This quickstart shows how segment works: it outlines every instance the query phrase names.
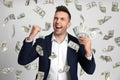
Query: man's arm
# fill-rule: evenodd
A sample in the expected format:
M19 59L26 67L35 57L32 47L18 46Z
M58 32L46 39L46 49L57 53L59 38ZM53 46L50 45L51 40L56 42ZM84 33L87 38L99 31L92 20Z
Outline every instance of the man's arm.
M78 60L80 63L82 68L83 68L85 72L89 74L93 74L95 70L96 64L95 65L95 61L91 48L91 40L89 38L82 36L84 37L80 37L79 39L80 49L78 53ZM92 59L89 59L90 58Z
M36 47L39 41L36 40L35 44L33 46L33 41L35 37L38 33L39 31L40 33L40 27L38 26L33 26L30 34L23 42L23 45L18 56L18 63L22 65L25 65L29 63L38 57L38 55L36 51Z

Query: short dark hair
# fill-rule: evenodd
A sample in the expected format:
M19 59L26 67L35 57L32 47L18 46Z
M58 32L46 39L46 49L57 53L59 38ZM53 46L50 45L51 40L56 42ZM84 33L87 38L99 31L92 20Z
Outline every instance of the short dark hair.
M56 12L62 11L67 13L69 17L69 20L71 20L71 15L68 9L66 9L68 8L62 5L61 6L57 6L56 8Z

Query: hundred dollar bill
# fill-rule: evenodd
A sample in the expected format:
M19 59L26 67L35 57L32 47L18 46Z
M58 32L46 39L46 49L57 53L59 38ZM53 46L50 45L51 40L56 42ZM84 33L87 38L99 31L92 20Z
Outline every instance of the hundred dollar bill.
M87 4L86 3L87 10L97 6L96 2L94 1L91 2Z
M68 72L70 70L70 66L66 65L65 65L63 69L64 72Z
M21 80L21 76L22 72L21 70L16 70L16 78L17 80Z
M80 3L78 0L74 0L74 2L75 6L78 11L82 11L82 5L78 3Z
M103 72L100 74L105 76L105 80L110 80L110 72Z
M2 52L4 52L8 50L7 45L7 43L6 42L2 42L1 46L0 47Z
M18 17L17 15L17 19L20 19L25 17L25 13L21 13Z
M3 26L5 26L8 21L11 20L15 20L16 19L14 14L9 14L11 15L7 15L9 16L5 18L3 22Z
M70 66L66 65L62 68L64 69L59 69L58 71L59 73L68 72L70 68Z
M110 52L114 50L114 46L110 45L108 47L103 49L102 51L105 52Z
M39 38L45 39L45 36L43 35L39 35Z
M112 2L112 9L111 10L115 12L119 12L118 3L119 2Z
M22 26L22 30L27 33L28 33L31 28L31 25L27 26Z
M100 10L101 12L106 13L106 7L100 6Z
M80 17L84 23L84 18L81 14Z
M102 35L102 33L100 29L98 28L90 28L81 26L77 26L73 28L73 30L75 34L78 38L82 36L85 36L91 39L91 40L95 38L99 35Z
M44 76L44 72L40 71L38 71L37 75L37 79L35 80L43 80Z
M4 74L9 74L7 73L12 72L16 69L12 67L7 67L9 68L4 68L0 71Z
M106 7L102 6L103 5L102 2L99 2L99 7L101 12L106 13Z
M49 57L50 60L52 60L56 58L57 56L53 51Z
M98 28L89 28L87 32L88 36L91 40L97 38L98 36L103 34L101 30Z
M13 6L13 0L3 0L4 7L5 6L9 8L12 8Z
M51 23L47 22L45 24L45 29L41 29L44 31L48 31L51 27Z
M40 56L44 56L42 48L40 45L37 45L36 48L36 50Z
M114 40L117 45L120 46L120 37L116 37Z
M81 67L80 72L80 76L82 76L85 72Z
M45 4L54 4L54 0L45 0Z
M101 25L113 17L109 16L106 16L102 19L99 19L98 22L99 25Z
M104 55L100 56L101 59L107 62L111 62L112 60L113 59L109 56L102 56Z
M103 39L106 40L107 40L113 37L114 33L114 30L110 30L109 32L108 30L108 35L105 35Z
M39 6L36 6L34 10L33 8L33 11L40 15L42 17L44 17L46 13L44 12L46 11L42 10Z
M15 35L15 25L13 23L13 28L12 39Z
M21 47L20 41L17 41L15 48L16 53L18 53L19 54Z
M36 70L38 66L37 63L32 63L34 64L28 64L24 66L26 70Z
M25 5L26 6L28 6L30 2L30 0L26 0Z
M69 41L68 46L73 49L76 50L77 53L80 47L78 44L72 41Z
M24 65L24 67L26 70L30 70L31 68L31 64L26 64L28 65Z
M120 67L120 62L116 62L113 66L113 68L115 68Z

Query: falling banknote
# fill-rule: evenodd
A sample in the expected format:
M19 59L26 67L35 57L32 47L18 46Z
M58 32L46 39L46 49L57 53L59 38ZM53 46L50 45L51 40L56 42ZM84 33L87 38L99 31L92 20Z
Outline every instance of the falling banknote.
M90 28L80 25L81 26L77 26L73 28L73 30L75 34L78 38L82 36L85 36L91 39L91 40L97 37L98 37L99 34L102 35L102 33L100 29L98 28Z
M105 76L105 80L110 80L110 72L103 72L100 74Z
M44 76L44 72L40 71L38 71L37 75L37 79L35 80L43 80Z

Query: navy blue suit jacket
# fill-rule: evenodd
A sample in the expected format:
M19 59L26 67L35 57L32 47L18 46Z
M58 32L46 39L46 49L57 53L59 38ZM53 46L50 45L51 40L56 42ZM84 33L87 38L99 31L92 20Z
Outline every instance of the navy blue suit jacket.
M51 34L47 36L46 35L45 39L40 38L36 39L35 43L34 44L33 46L33 42L26 42L24 39L23 45L19 54L18 59L18 63L22 65L25 65L31 62L37 58L39 57L39 71L41 71L45 73L44 75L44 79L42 80L46 80L47 77L49 72L51 60L50 62L50 59L48 58L51 54L52 41L51 43L52 34ZM79 44L79 45L80 47L80 48L76 54L76 50L72 49L73 48L68 47L67 52L67 57L68 65L70 66L70 70L69 71L71 76L71 80L78 80L77 73L77 67L78 63L79 63L84 71L89 74L93 74L95 69L95 65L96 67L95 62L93 55L91 60L89 60L85 57L85 53L86 53L83 45L80 44L79 43L78 39L69 34L68 35L68 44L70 40L71 41L72 41L78 44ZM37 53L36 48L37 45L40 45L42 47L44 54L45 55L41 56Z

